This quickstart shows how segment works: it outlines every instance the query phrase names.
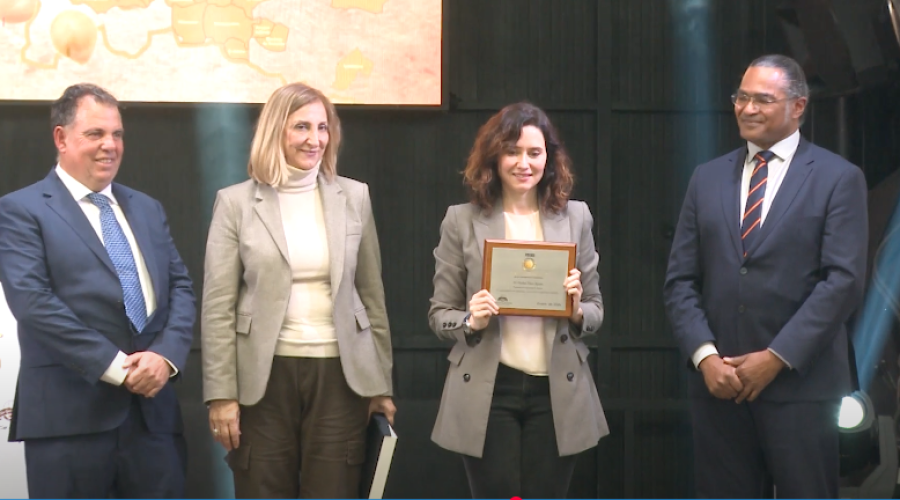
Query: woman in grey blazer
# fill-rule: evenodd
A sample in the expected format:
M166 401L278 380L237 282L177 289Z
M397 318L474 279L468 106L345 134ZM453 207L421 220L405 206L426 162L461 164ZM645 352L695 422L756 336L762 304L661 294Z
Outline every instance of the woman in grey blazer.
M575 464L575 454L594 446L609 431L587 360L589 351L582 336L597 333L604 317L597 270L599 260L592 234L593 220L586 203L567 200L573 184L570 161L545 113L533 105L521 103L507 106L480 128L463 175L471 194L471 203L449 207L441 227L441 240L434 252L436 266L429 318L430 326L439 337L457 341L449 354L450 366L432 439L443 448L462 454L473 498L560 498L566 495ZM564 319L510 316L498 316L497 303L488 291L481 288L484 239L506 239L577 243L576 266L561 285L573 300L573 316Z
M319 91L297 82L276 90L263 108L252 144L249 165L250 180L218 191L208 237L201 319L204 398L209 406L209 422L214 438L226 448L238 498L351 498L359 496L360 469L364 459L367 418L373 411L383 412L393 422L391 344L382 283L380 253L367 185L336 175L335 167L341 136L340 123L332 103Z

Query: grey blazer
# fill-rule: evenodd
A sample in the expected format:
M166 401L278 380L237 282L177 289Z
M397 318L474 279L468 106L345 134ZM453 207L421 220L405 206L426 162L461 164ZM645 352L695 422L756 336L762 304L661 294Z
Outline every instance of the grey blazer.
M434 251L435 262L434 291L429 312L430 327L439 337L457 341L449 355L450 365L437 418L431 439L443 448L470 456L482 456L501 345L499 324L493 317L487 328L466 338L462 330L469 299L481 289L484 239L505 237L505 223L502 210L496 209L487 214L474 204L450 206L442 223L440 243ZM589 350L582 340L582 335L595 333L600 329L604 314L597 269L599 260L592 234L593 220L586 203L571 200L561 213L540 213L545 242L577 242L576 266L582 273L583 295L581 305L584 317L581 327L572 326L567 319L544 319L558 323L549 364L549 377L553 418L560 456L575 454L595 446L609 431L594 381L587 362Z
M277 342L291 291L291 275L277 192L273 187L250 180L218 191L207 242L201 323L204 400L236 399L243 405L254 405L264 396ZM329 249L334 322L343 370L349 386L359 395L366 397L392 394L392 351L381 273L381 258L367 184L337 176L331 183L320 173L318 184L322 201Z

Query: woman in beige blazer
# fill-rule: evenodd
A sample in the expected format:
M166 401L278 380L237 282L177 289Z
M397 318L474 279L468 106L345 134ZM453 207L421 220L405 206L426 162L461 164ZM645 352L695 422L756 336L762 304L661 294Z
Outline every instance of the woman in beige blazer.
M436 266L429 318L431 328L439 337L457 341L449 354L450 366L432 439L443 448L462 454L473 498L561 498L566 495L575 464L575 454L594 446L609 431L587 360L589 351L582 336L597 333L604 317L597 270L599 260L592 234L593 220L586 203L567 200L573 184L570 161L545 113L533 105L521 103L506 107L481 126L463 175L471 194L471 202L449 208L442 224L440 243L434 252ZM559 286L566 289L574 304L572 317L560 319L498 315L497 303L488 291L481 288L484 239L506 239L577 243L576 266Z
M218 191L208 237L201 320L204 397L209 406L209 422L214 438L226 448L238 498L351 498L359 496L360 467L364 459L366 419L374 411L383 412L393 421L391 342L383 292L380 253L367 185L336 175L335 167L341 136L340 122L332 104L320 91L296 82L276 90L263 108L252 144L249 165L250 180Z

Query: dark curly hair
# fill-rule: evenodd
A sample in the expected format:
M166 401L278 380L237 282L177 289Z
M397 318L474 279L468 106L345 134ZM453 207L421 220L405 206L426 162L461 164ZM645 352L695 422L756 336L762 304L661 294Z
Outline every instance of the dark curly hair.
M469 189L471 202L486 210L490 210L502 194L502 184L497 171L499 159L503 153L517 142L524 127L530 125L534 126L541 130L546 145L547 161L543 176L537 186L539 203L542 209L551 212L558 213L565 207L573 186L573 177L570 159L559 139L556 130L543 110L527 102L521 102L506 106L486 122L479 130L463 173L464 182Z

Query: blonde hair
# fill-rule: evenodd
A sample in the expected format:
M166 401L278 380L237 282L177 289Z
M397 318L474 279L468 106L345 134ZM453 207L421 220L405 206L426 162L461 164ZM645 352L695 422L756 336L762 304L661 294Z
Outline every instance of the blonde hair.
M288 117L298 109L310 103L321 102L325 108L328 122L329 140L324 152L320 167L321 171L330 182L336 174L336 164L341 138L340 122L333 104L322 92L305 84L297 82L286 85L278 89L272 94L262 110L251 146L248 168L249 176L260 183L277 187L285 183L289 175L283 148L284 135Z

